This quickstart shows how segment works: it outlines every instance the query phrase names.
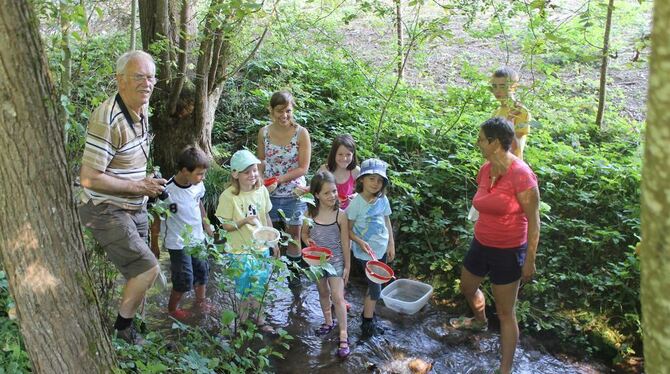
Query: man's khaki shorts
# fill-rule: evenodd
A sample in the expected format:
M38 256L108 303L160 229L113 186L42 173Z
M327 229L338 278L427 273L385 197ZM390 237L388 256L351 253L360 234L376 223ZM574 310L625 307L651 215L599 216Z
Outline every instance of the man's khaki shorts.
M158 263L147 243L148 233L148 215L145 207L136 211L123 209L114 205L103 203L96 206L90 201L79 208L79 212L83 225L91 231L94 237L103 248L109 259L123 275L127 279L133 278L155 267Z

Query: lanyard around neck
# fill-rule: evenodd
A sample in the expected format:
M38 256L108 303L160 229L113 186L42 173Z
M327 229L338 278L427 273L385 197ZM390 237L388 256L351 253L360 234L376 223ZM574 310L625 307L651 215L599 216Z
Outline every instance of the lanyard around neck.
M123 101L119 93L117 93L115 99L128 125L132 131L137 138L137 132L136 132L133 119L127 107ZM140 144L140 147L148 162L148 155L143 146L142 143L144 143L147 130L148 126L146 122L146 118L142 112L140 115L140 120L142 132L142 140Z

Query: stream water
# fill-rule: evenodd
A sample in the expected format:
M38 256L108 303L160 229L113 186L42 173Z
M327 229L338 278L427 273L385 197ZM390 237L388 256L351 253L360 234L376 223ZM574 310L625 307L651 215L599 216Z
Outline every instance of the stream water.
M362 279L355 279L346 287L346 299L351 305L348 327L351 351L350 356L343 360L337 357L337 328L325 337L316 336L315 331L323 321L316 285L303 277L301 286L291 290L285 287L271 287L274 300L266 309L267 321L276 328L282 328L295 338L289 351L285 353L285 359L273 361L273 371L278 374L345 373L412 373L408 366L413 359L420 359L433 364L431 373L492 373L498 366L499 334L494 328L484 333L463 332L446 326L450 315L443 309L430 303L416 314L410 315L399 314L385 307L381 300L377 306L378 323L385 333L366 340L360 338L362 302L366 286ZM540 373L555 374L608 372L606 368L596 364L568 361L543 352L523 340L516 352L514 373ZM149 299L148 315L154 319L165 321L164 327L172 323L165 311L169 290L158 292L154 290ZM215 306L222 308L229 304L228 296L211 284L208 288L208 297ZM206 315L195 315L187 324L199 324L211 329L217 329L217 313ZM185 309L190 306L193 296L191 292L183 302ZM169 264L163 263L163 269L169 268Z

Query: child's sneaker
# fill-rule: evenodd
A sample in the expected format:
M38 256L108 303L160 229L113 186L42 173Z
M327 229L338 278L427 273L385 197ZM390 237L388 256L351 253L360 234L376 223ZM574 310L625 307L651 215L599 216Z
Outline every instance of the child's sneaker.
M296 288L300 286L301 286L301 280L299 275L297 275L293 274L289 276L288 281L288 287L291 288Z
M170 316L180 321L183 321L188 319L192 316L192 312L181 309L177 309L174 311L169 313Z
M383 330L379 328L376 324L374 317L373 318L368 320L364 319L361 325L361 330L363 339L383 334Z

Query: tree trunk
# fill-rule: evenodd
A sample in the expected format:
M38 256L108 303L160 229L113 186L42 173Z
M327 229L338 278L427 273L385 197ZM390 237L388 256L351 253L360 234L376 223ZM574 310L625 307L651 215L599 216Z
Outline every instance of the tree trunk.
M402 23L403 22L402 13L401 0L394 0L396 8L396 25L397 47L397 77L402 80L404 71L403 73L404 68L403 59L403 47L404 41Z
M614 7L614 0L609 0L607 11L606 21L602 53L602 59L600 73L599 102L596 120L596 124L603 130L603 119L606 100L606 84L608 68L609 54L609 47L612 15Z
M130 39L130 46L129 50L131 51L136 49L136 29L137 7L137 1L135 0L131 0L131 16Z
M114 352L101 322L98 304L85 258L85 249L68 173L58 101L48 71L48 67L37 27L35 14L26 1L15 0L4 3L0 18L0 91L0 146L4 153L0 160L0 205L3 209L0 219L0 256L8 277L10 290L16 304L21 332L36 373L109 373L116 366Z
M197 59L196 68L189 79L187 71L188 59L193 57L192 46L187 43L187 39L196 39L197 30L190 0L140 0L139 5L143 48L148 51L153 43L160 42L169 46L159 58L157 69L160 80L158 94L152 98L152 104L155 110L151 123L154 135L152 155L154 159L154 164L159 165L165 176L171 175L176 171L175 156L187 145L197 145L210 156L212 151L211 134L215 111L222 92L221 75L226 71L227 57L223 57L227 52L227 40L223 37L222 26L212 27L213 17L208 13L203 22L205 25ZM215 0L210 7L216 7Z
M640 253L641 265L641 294L645 371L649 373L670 373L670 295L668 291L670 287L670 242L670 222L668 218L670 214L670 175L668 171L670 167L670 133L668 129L670 122L670 38L670 2L656 0L654 6L653 27L651 36L652 46L650 65L646 140L642 178L642 202L641 219L642 245Z

